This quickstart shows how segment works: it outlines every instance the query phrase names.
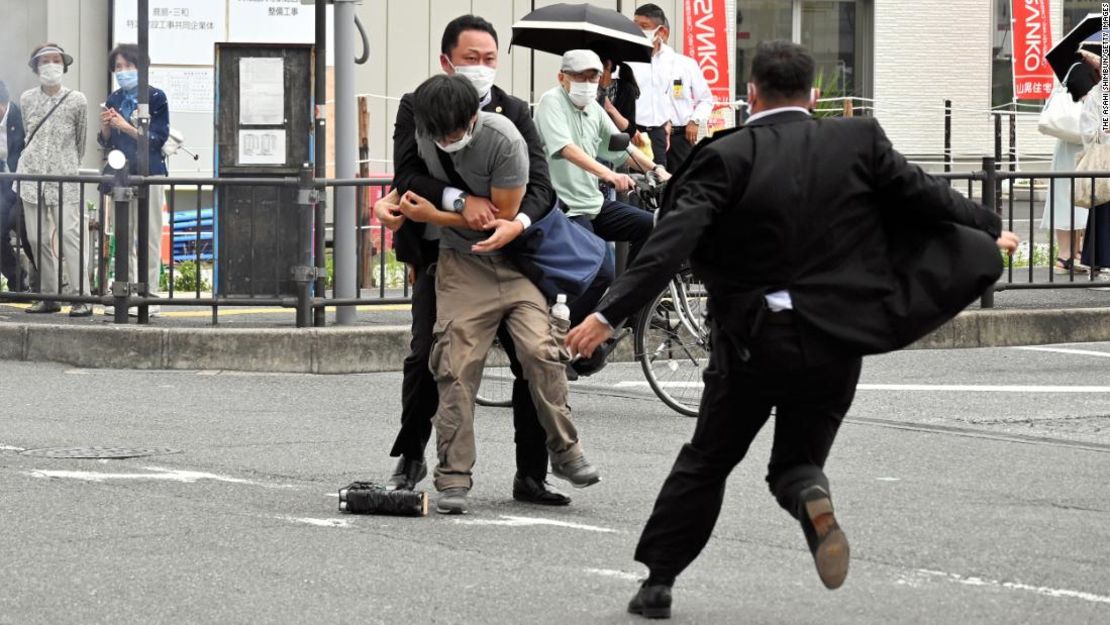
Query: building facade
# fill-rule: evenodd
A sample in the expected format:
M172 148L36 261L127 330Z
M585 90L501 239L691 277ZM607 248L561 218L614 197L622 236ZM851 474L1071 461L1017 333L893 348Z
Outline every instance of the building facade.
M729 28L736 44L730 51L735 98L744 99L752 55L760 40L788 38L809 47L817 61L819 81L824 97L854 97L855 111L879 118L898 149L924 162L939 160L944 144L944 100L953 101L952 146L957 157L969 164L994 151L993 110L1010 109L1009 0L729 0L736 18ZM498 30L502 50L497 83L518 97L533 100L555 84L559 58L510 46L512 24L533 9L552 4L557 0L365 0L356 8L370 38L370 62L356 68L356 92L369 96L370 171L386 173L391 169L393 121L399 97L439 70L440 35L446 22L462 13L476 13L490 20ZM0 0L4 18L0 75L14 95L36 83L25 62L34 44L49 40L61 44L77 58L64 84L87 93L91 120L99 114L96 108L113 86L106 64L107 51L118 41L133 40L119 20L135 0ZM210 60L160 57L156 50L151 82L174 79L180 98L170 90L173 125L185 133L189 146L202 155L197 163L174 157L170 173L195 175L210 173L213 116L201 84L212 74ZM151 0L160 11L188 10L220 14L213 37L219 40L243 40L246 22L236 15L264 4L287 16L299 13L300 26L284 26L284 31L253 22L252 33L287 32L301 41L312 39L304 18L312 9L297 0ZM1018 152L1025 160L1051 153L1052 140L1036 132L1036 103L1021 103L1016 119ZM1050 0L1052 28L1055 40L1078 19L1100 5L1092 0ZM683 0L656 0L672 21L672 45L682 52ZM640 1L590 0L591 4L621 11L630 17ZM90 149L86 165L97 168L99 155ZM164 41L173 32L163 31L151 37ZM839 101L822 104L822 108L841 108ZM1003 120L1004 138L1008 137L1008 112ZM97 126L89 124L90 142Z

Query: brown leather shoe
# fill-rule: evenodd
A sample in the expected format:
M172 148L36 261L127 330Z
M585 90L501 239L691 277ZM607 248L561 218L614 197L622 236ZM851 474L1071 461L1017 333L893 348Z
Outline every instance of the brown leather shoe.
M849 569L849 545L845 534L836 521L830 496L823 487L816 485L805 489L800 493L801 506L800 522L815 563L818 575L827 589L838 589L844 582Z

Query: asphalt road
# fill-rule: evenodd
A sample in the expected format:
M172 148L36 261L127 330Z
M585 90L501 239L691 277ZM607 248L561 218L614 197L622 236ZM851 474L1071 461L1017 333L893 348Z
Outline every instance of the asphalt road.
M636 623L623 609L644 569L631 559L636 538L679 445L689 437L694 421L673 414L645 391L635 365L615 365L573 387L572 403L586 451L603 472L604 482L574 495L571 507L548 510L511 501L512 436L509 410L481 408L477 420L479 455L470 516L397 518L341 515L334 492L353 479L382 479L393 465L387 454L399 412L399 374L320 376L179 372L76 370L49 364L0 362L0 555L0 623ZM1105 490L1110 467L1110 343L1042 348L907 352L867 360L859 396L828 463L840 519L853 546L852 572L842 590L827 592L817 578L799 528L776 506L763 481L770 431L764 431L731 479L724 511L710 546L675 586L674 622L795 624L1110 623L1110 503ZM181 452L112 461L51 459L22 453L42 447L166 447Z

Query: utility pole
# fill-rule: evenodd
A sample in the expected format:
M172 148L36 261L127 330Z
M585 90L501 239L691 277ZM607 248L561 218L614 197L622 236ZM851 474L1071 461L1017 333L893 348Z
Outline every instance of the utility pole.
M314 149L315 179L323 179L327 177L327 125L326 113L327 63L326 50L327 28L327 4L321 0L315 4L315 27L314 118L315 128ZM314 292L315 297L323 298L326 287L326 236L325 231L327 190L322 190L317 195L317 201L314 212L314 241L315 264L317 271ZM325 326L326 314L324 307L313 309L313 326L320 327Z
M335 143L336 179L354 179L357 175L357 124L354 88L355 48L355 4L362 0L335 0L334 18L335 72ZM336 299L355 298L357 285L357 218L354 186L341 186L334 189L333 235L335 276L334 290ZM352 325L356 322L355 306L338 306L335 319L339 325Z

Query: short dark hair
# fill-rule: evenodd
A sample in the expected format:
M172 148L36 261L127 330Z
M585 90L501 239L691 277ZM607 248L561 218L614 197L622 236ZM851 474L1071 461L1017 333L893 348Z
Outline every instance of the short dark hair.
M441 41L441 53L450 58L452 50L457 46L461 33L468 30L474 30L486 32L492 36L496 45L498 41L497 33L493 25L488 21L476 15L468 14L454 19L445 26Z
M815 65L813 58L803 46L786 40L773 40L760 43L753 58L751 71L752 81L757 87L762 98L771 101L787 101L809 96L814 81Z
M10 100L10 95L8 89L6 85L3 81L0 81L0 104L7 104Z
M476 89L468 79L460 75L449 76L440 74L428 79L418 86L413 95L413 104L416 128L419 134L437 140L467 127L472 119L479 111L480 99Z
M139 58L144 58L139 47L135 44L124 43L116 46L109 54L108 60L110 72L114 70L117 60L120 57L137 67L141 66Z
M635 10L634 15L648 18L655 22L657 26L664 26L669 28L669 23L662 8L657 5L652 3L648 3L640 6Z

